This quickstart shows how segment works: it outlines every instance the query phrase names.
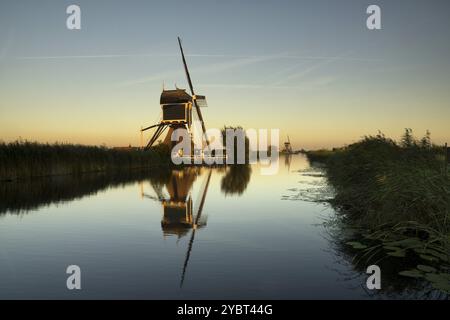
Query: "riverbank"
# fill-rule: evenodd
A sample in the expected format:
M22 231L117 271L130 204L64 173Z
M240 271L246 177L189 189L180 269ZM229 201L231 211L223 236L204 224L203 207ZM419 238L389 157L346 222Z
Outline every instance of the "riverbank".
M318 161L326 165L327 176L329 181L336 191L336 195L332 202L336 206L340 207L348 218L357 221L367 227L373 228L379 225L389 223L393 224L408 221L414 221L428 225L446 232L450 230L448 209L450 204L450 181L444 153L442 148L431 144L429 134L420 140L413 138L411 131L407 130L401 141L397 142L381 134L374 136L369 136L344 148L329 150L306 151L306 155L311 162Z
M328 179L336 191L335 204L345 209L346 215L354 220L358 220L367 227L375 227L381 224L411 221L429 225L436 229L441 229L446 232L450 231L448 211L450 203L450 182L445 163L442 148L433 146L427 136L417 141L408 130L399 143L382 135L366 137L360 141L333 153L327 158L327 167Z
M351 230L351 235L343 239L343 244L349 246L359 252L357 260L363 261L363 265L380 262L388 257L396 259L405 259L399 266L398 273L402 276L427 280L434 288L450 293L450 178L444 149L431 143L429 134L419 140L415 139L410 130L407 130L399 143L381 134L367 137L344 148L328 152L321 151L307 154L311 161L321 158L326 165L327 179L335 191L335 196L330 202L338 214L337 220L342 229Z
M17 141L12 143L0 143L0 181L4 181L25 180L37 177L65 175L79 175L84 173L116 171L127 171L142 168L154 168L169 167L170 160L169 150L163 146L158 146L146 151L138 149L128 148L122 148L118 149L95 146L89 146L69 144L44 144L26 141L22 142Z
M326 149L312 150L306 151L304 152L310 162L317 162L325 164L330 158L333 155L341 149L337 149L335 148L331 150Z

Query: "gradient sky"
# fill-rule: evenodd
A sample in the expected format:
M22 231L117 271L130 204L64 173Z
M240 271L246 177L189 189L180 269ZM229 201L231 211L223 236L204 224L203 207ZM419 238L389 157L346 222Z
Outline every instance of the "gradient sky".
M169 88L187 86L175 37L181 36L196 91L207 96L209 108L203 109L207 127L221 127L225 125L240 125L246 128L280 128L282 141L288 133L295 148L313 148L337 146L353 142L366 134L376 134L378 130L397 139L407 126L420 136L430 129L434 143L450 142L450 18L450 1L364 1L349 0L271 1L252 0L238 1L119 1L113 0L41 1L1 0L0 5L0 140L9 141L19 138L44 142L60 141L86 144L139 145L139 127L156 123L160 116L159 97L163 82ZM82 12L82 30L72 32L66 28L66 7L71 4L80 4ZM371 4L379 4L382 10L382 30L371 31L366 28L366 8Z

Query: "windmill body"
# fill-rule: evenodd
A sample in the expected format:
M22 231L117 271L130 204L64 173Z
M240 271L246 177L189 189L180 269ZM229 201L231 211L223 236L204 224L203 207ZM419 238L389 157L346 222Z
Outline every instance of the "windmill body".
M207 105L205 96L195 94L191 78L189 73L180 38L178 38L182 59L185 71L191 94L188 94L185 89L176 88L173 90L163 90L160 99L160 103L162 114L160 122L157 124L141 129L141 133L147 130L154 129L155 130L145 149L151 148L158 140L161 135L168 129L167 135L166 136L162 143L172 148L174 143L171 139L173 131L177 129L186 129L189 134L192 142L194 140L192 127L193 123L193 116L194 108L200 121L202 129L202 133L206 138L206 128L200 108L208 106ZM191 148L191 152L193 152L195 148Z

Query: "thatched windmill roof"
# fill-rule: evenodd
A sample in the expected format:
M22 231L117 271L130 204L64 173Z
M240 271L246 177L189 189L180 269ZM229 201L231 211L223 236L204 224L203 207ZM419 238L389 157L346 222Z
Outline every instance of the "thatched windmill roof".
M160 102L161 105L166 104L170 104L187 103L191 101L192 101L192 97L187 93L185 89L178 89L178 88L174 90L165 90L161 93Z

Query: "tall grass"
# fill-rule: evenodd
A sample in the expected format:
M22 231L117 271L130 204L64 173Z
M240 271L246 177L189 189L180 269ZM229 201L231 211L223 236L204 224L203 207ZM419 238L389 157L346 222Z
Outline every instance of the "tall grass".
M413 221L446 232L450 231L449 207L450 201L450 181L443 168L442 149L432 145L428 134L420 140L416 140L408 128L399 144L381 134L366 137L362 140L349 146L342 150L333 154L327 161L328 179L337 191L334 204L344 208L347 216L369 227L385 224L395 224L401 222Z
M382 134L367 137L330 155L326 162L328 180L335 189L335 197L331 202L339 214L337 219L344 225L356 231L356 235L343 243L361 251L356 259L364 264L377 264L386 259L401 259L402 263L398 264L395 269L396 274L415 279L424 279L436 289L450 294L450 183L443 148L432 145L429 134L419 140L414 138L410 129L407 129L400 142L387 138Z
M103 147L66 144L43 144L34 142L22 141L15 141L17 142L7 143L0 142L0 180L8 180L27 179L35 177L72 174L78 175L83 173L116 170L127 170L152 166L162 166L168 163L168 151L162 145L147 151L135 149L120 150Z

